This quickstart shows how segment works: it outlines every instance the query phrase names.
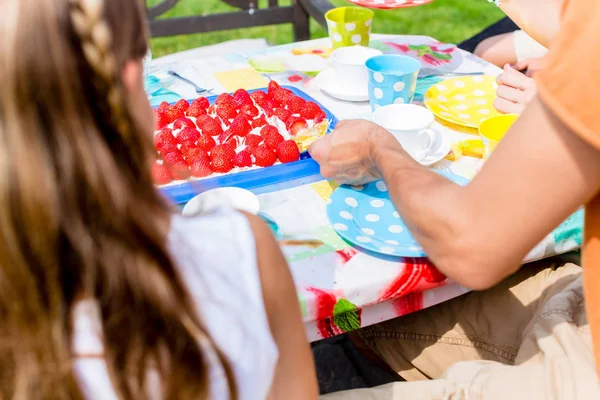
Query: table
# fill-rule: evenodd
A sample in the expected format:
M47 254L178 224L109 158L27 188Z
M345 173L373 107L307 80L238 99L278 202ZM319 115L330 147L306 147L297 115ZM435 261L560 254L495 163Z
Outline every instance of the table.
M470 291L447 279L425 259L397 259L369 254L351 246L339 238L329 223L325 212L327 200L338 184L317 175L295 181L258 189L262 209L275 219L285 234L299 239L317 238L326 244L317 248L281 244L288 261L295 281L309 340L315 341L404 315L444 302ZM256 53L238 53L223 56L194 59L179 58L177 54L154 61L151 71L159 75L167 68L174 68L201 86L215 88L215 94L223 91L221 84L212 76L216 72L245 67ZM528 254L525 263L580 248L582 240L583 212L579 211L562 224ZM292 71L270 76L279 82L298 86L331 110L340 120L350 118L368 118L372 112L368 103L353 104L339 101L322 94L311 79L305 79ZM488 75L497 75L501 70L468 53L455 49L455 64L445 66L455 72L469 72L482 71ZM458 162L442 161L432 167L472 179L481 166L482 160L463 156ZM407 43L436 43L433 38L418 36L373 35L372 45L393 47ZM452 142L473 138L476 132L436 121L434 128L439 130ZM329 46L328 38L260 50L260 54L286 52L293 48ZM185 98L195 98L195 93L185 84L173 81L166 83L167 88Z

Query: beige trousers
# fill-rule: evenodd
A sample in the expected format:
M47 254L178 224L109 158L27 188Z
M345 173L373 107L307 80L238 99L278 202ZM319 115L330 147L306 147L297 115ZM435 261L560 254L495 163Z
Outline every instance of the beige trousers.
M323 396L322 400L368 400L464 399L475 400L600 399L600 384L595 371L590 334L584 307L581 268L575 264L551 263L547 261L529 265L497 286L487 291L472 293L423 311L364 329L360 334L366 345L408 382L399 382L372 389L362 389Z

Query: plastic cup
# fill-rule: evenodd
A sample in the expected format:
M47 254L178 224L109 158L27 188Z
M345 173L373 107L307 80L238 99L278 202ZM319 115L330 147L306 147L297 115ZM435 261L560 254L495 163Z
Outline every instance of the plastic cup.
M487 119L482 122L479 127L479 131L484 147L483 159L487 160L495 149L498 144L518 118L519 114L505 114L503 115L495 116Z
M414 97L417 85L417 78L421 67L421 63L411 57L399 55L381 55L370 58L366 62L366 66L369 72L369 97L371 106L374 112L378 108L392 104L406 104L411 103Z
M371 27L374 16L374 12L368 9L353 7L341 7L328 11L325 16L327 22L329 33L334 49L350 46L360 45L365 47L369 45L370 39Z

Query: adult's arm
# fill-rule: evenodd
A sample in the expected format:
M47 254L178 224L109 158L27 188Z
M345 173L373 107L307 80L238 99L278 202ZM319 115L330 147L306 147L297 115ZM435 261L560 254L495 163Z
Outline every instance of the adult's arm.
M500 8L524 31L535 40L547 48L548 48L559 32L562 6L565 0L500 0Z
M492 286L519 268L526 254L554 228L579 206L592 198L600 187L600 152L568 129L537 97L502 141L479 175L466 187L462 188L416 163L395 146L374 146L374 160L389 189L391 198L417 241L421 244L430 258L441 271L458 282L474 289L484 289Z

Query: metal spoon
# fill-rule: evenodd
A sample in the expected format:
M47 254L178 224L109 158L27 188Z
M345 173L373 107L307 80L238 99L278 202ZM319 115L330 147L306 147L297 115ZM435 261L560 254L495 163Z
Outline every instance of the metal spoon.
M210 92L214 89L207 89L200 87L196 84L190 80L180 75L174 71L170 70L169 72L168 70L168 74L186 83L194 87L197 94L206 93L206 92Z

